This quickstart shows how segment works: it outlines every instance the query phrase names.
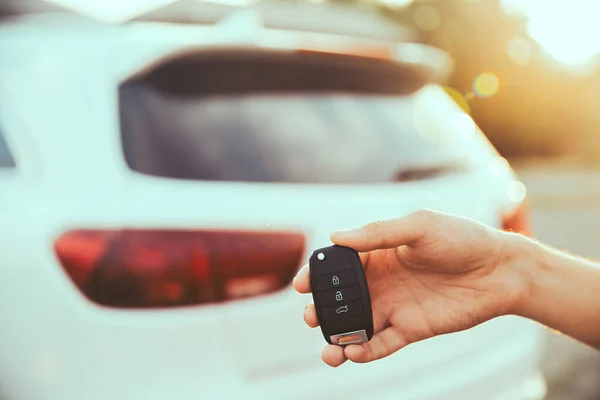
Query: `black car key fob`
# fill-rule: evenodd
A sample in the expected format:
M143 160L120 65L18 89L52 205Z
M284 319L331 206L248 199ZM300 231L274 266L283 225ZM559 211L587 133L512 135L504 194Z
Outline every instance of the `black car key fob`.
M347 247L334 245L315 250L309 260L312 294L318 319L324 338L328 343L338 345L358 344L369 341L373 334L373 319L369 289L361 260L357 251Z

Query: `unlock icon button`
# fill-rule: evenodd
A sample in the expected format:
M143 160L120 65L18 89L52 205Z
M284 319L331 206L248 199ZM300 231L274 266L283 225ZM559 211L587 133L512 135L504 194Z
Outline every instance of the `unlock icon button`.
M340 306L346 304L351 303L355 300L360 300L360 294L359 289L357 285L353 285L351 286L347 286L339 289L317 292L317 296L319 296L319 301L321 304L329 306L338 305Z

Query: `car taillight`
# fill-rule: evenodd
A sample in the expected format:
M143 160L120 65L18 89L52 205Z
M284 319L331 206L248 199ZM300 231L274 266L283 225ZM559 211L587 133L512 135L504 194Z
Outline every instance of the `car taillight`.
M510 212L503 215L502 219L503 229L506 231L514 232L523 234L527 236L533 236L528 204L525 200L514 209Z
M74 230L64 233L55 241L55 251L65 271L77 287L88 299L103 306L123 308L152 308L186 306L214 303L262 295L283 289L290 284L302 260L305 242L303 234L291 232L213 231L159 230L126 230Z

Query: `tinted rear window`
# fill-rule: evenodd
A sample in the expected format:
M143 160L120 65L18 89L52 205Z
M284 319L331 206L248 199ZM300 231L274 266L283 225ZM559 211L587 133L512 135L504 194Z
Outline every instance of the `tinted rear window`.
M210 90L193 89L185 90L180 86L193 87L178 80L176 85L157 84L148 80L137 80L121 87L120 100L122 139L125 158L130 168L141 173L168 178L219 181L316 183L366 183L423 178L463 168L463 157L453 144L452 132L444 132L440 124L431 124L438 116L430 92L422 91L393 94L353 90L344 91L337 87L333 90L303 90L295 89L260 91L254 81L251 90L235 90L228 80L226 93L219 93L213 80ZM244 81L243 77L234 74L232 80ZM170 90L179 85L179 90Z

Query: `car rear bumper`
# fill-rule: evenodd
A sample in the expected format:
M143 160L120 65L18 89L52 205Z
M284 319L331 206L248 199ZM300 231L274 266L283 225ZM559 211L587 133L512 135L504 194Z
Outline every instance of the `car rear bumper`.
M315 366L312 371L286 379L269 379L249 385L246 394L255 393L255 398L290 399L310 398L327 400L353 398L419 400L431 399L458 400L482 399L499 400L538 400L545 396L545 383L540 373L539 362L543 347L543 328L533 322L511 317L505 317L488 323L484 329L477 328L472 332L464 332L412 345L385 359L368 364L357 364L347 363L335 369L323 365ZM462 340L478 342L476 346L464 351L460 349ZM432 357L429 347L436 347L439 351L438 357ZM496 327L498 327L498 335L487 334ZM278 375L278 371L272 371L273 378ZM426 359L418 359L421 353Z
M82 300L74 290L67 292L62 289L68 282L56 285L53 269L6 268L3 272L0 313L3 323L3 340L0 344L0 385L3 396L25 400L59 399L64 400L123 398L134 400L219 398L260 399L345 399L352 398L417 400L424 399L464 400L497 399L536 399L522 395L523 385L539 375L538 363L543 343L542 329L538 324L516 317L497 318L468 331L439 337L411 345L390 357L368 364L347 363L338 368L330 368L321 361L319 354L325 343L318 329L308 329L290 310L301 309L304 299L290 292L270 298L235 305L153 313L137 312L119 312L98 308ZM258 317L264 314L282 322L291 336L284 337L269 335L270 327Z
M372 397L379 399L449 399L529 400L539 400L545 396L545 384L538 366L541 344L532 331L524 334L508 337L503 341L488 345L454 360L449 360L412 376L400 377L391 387L383 389Z

